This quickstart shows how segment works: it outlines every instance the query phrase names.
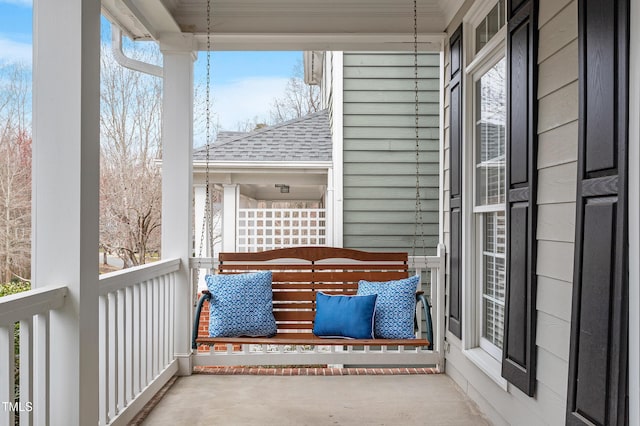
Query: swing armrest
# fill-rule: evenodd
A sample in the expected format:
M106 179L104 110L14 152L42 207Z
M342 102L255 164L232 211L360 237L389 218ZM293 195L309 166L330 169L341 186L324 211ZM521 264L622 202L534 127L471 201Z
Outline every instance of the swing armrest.
M426 324L426 336L429 343L428 350L433 350L433 327L431 313L431 306L426 297L423 291L417 291L416 294L416 304L419 303L422 305L425 320Z
M202 295L199 300L197 304L192 333L192 349L197 351L198 346L196 340L198 336L199 325L202 308L205 301L209 301L211 298L211 293L207 290L203 290Z

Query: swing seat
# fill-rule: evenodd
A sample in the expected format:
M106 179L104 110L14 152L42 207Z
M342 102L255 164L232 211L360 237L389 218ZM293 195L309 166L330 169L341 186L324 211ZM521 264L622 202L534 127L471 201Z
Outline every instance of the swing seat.
M211 299L210 293L205 291L198 302L193 329L192 348L197 349L199 345L212 345L220 344L243 345L255 344L266 345L361 346L376 346L421 347L431 350L432 328L430 305L422 291L415 292L414 316L420 305L426 324L425 337L419 335L414 338L362 339L322 338L313 334L316 311L316 293L352 296L357 293L359 280L384 283L409 277L407 253L369 252L348 249L327 247L297 247L250 253L220 253L218 274L233 274L266 271L272 271L273 311L278 331L274 337L199 337L198 332L203 304ZM414 334L418 327L418 317L414 317Z

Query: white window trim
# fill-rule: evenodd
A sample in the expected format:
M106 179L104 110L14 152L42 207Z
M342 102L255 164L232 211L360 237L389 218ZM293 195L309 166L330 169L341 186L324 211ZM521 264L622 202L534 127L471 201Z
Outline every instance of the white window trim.
M497 44L505 43L506 39L507 27L506 23L479 52L475 53L476 36L475 29L484 19L499 0L490 0L482 3L476 2L464 20L464 50L467 67L466 65L465 73L469 74L469 69L477 66L478 62L485 62L485 52L493 51Z
M498 207L505 207L504 204L489 206L475 206L476 190L474 183L475 155L474 97L475 85L478 79L506 55L506 45L507 25L505 24L487 44L476 54L475 49L475 28L498 1L484 1L469 12L464 20L464 33L470 36L464 38L465 65L463 77L463 124L464 122L462 155L463 203L464 207L462 225L463 268L461 272L462 284L462 300L465 316L462 326L462 353L501 388L507 392L509 383L501 376L502 362L495 358L495 347L487 341L483 343L481 327L479 315L482 311L479 285L476 281L480 266L476 255L478 248L477 227L475 223L478 213L487 210L493 211Z
M501 376L501 363L497 362L495 358L490 355L490 354L480 347L476 347L469 349L463 350L463 354L483 372L499 386L503 391L508 391L508 381Z
M491 205L473 206L473 213L490 213L498 211L505 211L506 209L506 204L493 204Z

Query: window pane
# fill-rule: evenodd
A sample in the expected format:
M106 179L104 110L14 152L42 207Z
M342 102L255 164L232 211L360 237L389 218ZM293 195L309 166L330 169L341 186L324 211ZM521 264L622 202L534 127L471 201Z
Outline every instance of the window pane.
M496 253L500 254L504 254L505 250L506 234L506 229L505 212L501 210L491 213L487 213L483 215L484 225L484 251L494 254Z
M488 41L487 28L487 22L485 18L476 28L476 48L475 52L477 53L480 49L486 45Z
M496 213L495 219L496 233L496 252L503 254L505 253L506 239L506 227L505 212L501 211Z
M499 0L487 15L478 25L475 30L476 35L475 46L475 53L479 52L504 25L506 20L505 9L505 0Z
M505 202L505 160L506 112L505 59L503 58L480 78L476 84L476 205L480 206L487 205L501 204Z
M486 318L483 329L483 337L502 350L503 345L504 323L504 306L496 303L488 299L484 299L483 308Z

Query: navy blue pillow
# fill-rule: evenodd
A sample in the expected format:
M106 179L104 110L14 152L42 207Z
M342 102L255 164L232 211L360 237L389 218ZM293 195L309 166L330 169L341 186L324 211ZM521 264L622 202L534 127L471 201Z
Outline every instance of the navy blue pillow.
M321 292L316 292L316 311L313 332L316 336L323 337L334 337L360 339L370 339L374 338L374 320L377 295L358 296L332 295L327 295Z

